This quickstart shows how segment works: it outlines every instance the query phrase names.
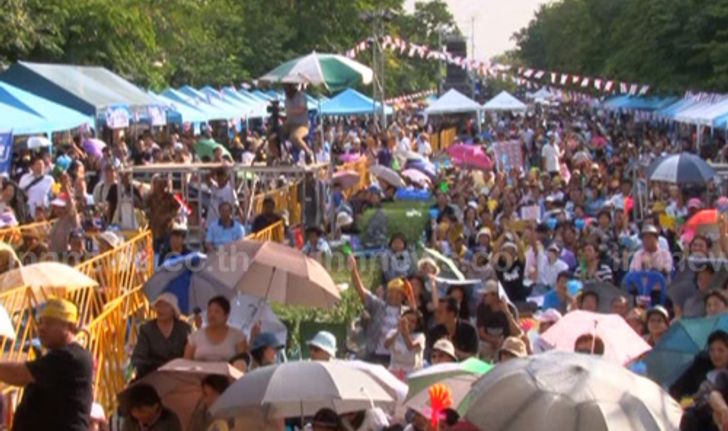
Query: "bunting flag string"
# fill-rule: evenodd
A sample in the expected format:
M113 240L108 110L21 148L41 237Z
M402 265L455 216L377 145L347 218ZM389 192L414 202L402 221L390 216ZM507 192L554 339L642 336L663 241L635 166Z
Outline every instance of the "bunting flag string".
M590 88L603 93L614 93L645 96L649 91L651 86L645 84L627 83L602 77L592 77L568 74L555 71L548 71L524 67L519 67L471 59L454 55L450 52L436 50L426 46L412 43L397 36L385 35L378 41L378 45L384 50L392 51L411 58L442 61L483 77L491 77L510 80L518 85L533 86L547 85L574 86L585 90ZM375 41L374 39L366 39L355 44L353 48L345 52L346 57L352 58L369 49Z

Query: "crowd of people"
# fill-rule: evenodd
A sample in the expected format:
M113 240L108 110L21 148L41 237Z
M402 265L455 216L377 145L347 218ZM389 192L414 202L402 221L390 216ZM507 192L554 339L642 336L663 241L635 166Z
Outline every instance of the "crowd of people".
M324 225L306 225L303 252L324 262L339 250L346 254L353 288L361 302L362 315L352 329L346 356L385 366L399 380L427 367L475 358L498 364L554 349L541 335L573 310L617 314L653 348L680 319L716 316L728 312L728 290L720 266L728 250L728 220L719 214L713 235L686 231L680 227L701 209L723 208L728 202L714 182L692 187L647 182L646 167L665 153L700 150L707 159L722 148L719 137L698 149L696 136L688 129L658 122L640 121L633 115L603 111L587 103L567 103L551 108L536 107L524 115L503 115L486 119L482 133L471 120L462 120L456 145L481 146L498 168L477 170L448 160L447 150L434 148L429 139L437 127L415 111L403 113L384 131L368 120L344 119L330 123L304 141L308 128L296 123L292 133L296 145L275 146L306 163L357 160L401 172L418 162L425 178L402 177L405 188L375 175L370 187L356 191L337 181L331 184L326 207L333 218ZM191 137L169 134L167 143L159 144L147 133L130 150L124 140L106 146L100 158L90 159L76 143L54 153L22 154L14 175L3 180L1 211L21 223L56 218L46 244L28 234L20 250L30 257L53 253L74 264L119 244L120 238L109 226L138 226L142 217L149 223L159 263L190 252L185 217L189 207L173 192L169 177L155 176L148 186L133 181L125 167L133 164L214 161L223 165L204 175L209 199L202 211L206 233L200 247L209 252L284 219L271 199L264 200L262 213L248 218L230 178L237 173L226 162L254 161L260 138L253 133L233 138L228 150L216 150L211 161L197 157ZM230 324L231 304L227 297L212 297L204 311L188 321L180 312L177 297L167 292L152 301L155 318L140 327L130 362L139 380L175 359L229 363L244 373L281 362L287 342L255 325L247 334ZM90 421L92 366L89 354L75 343L77 311L72 303L53 299L40 313L40 340L50 352L34 362L0 365L0 381L27 387L14 421L17 430L57 429L52 424L62 421L70 431L104 426L103 420ZM681 424L684 430L728 429L728 333L718 329L710 335L707 351L697 356L688 371L667 388L676 400L692 399ZM324 408L311 418L275 421L267 426L277 429L308 426L313 430L431 430L426 412L365 411L342 415ZM183 430L183 424L150 384L131 384L122 399L123 430ZM394 231L388 205L401 199L401 189L425 193L433 202L416 239ZM214 419L207 411L231 382L212 374L201 380L202 398L195 411L191 430L223 429L231 423ZM305 342L311 360L335 361L343 341L325 330ZM611 347L585 327L571 349L579 354L602 355ZM359 267L363 261L376 262L378 276L373 285L366 285ZM441 430L469 429L464 420L451 410ZM649 273L657 280L656 288L641 289L632 278ZM512 142L516 152L509 159L495 149L496 142ZM88 248L86 231L98 229L97 247ZM644 375L640 357L625 366ZM529 315L538 323L535 329L523 324ZM34 415L30 406L47 411L57 414Z

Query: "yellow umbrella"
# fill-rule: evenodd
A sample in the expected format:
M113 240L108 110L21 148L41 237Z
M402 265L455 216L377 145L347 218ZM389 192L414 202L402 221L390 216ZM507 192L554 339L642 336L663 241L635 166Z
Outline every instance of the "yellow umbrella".
M24 286L28 286L34 289L39 289L43 288L52 289L72 289L99 286L96 281L72 267L68 265L56 262L40 262L11 270L0 275L0 291L8 290L14 288Z

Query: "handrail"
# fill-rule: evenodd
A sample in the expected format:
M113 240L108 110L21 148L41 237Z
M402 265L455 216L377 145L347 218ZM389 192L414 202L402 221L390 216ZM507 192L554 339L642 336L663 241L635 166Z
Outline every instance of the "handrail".
M262 213L263 202L265 198L271 198L274 200L276 209L281 210L287 210L289 215L289 224L294 226L302 222L302 206L300 200L299 188L301 185L300 181L288 185L258 194L253 199L253 212L257 214Z

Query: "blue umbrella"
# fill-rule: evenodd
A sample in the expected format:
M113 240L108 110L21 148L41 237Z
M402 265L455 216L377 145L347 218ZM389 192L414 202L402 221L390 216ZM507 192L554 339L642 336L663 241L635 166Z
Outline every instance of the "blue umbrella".
M682 319L671 325L660 341L647 355L645 359L648 377L662 385L670 385L688 368L697 354L706 348L707 339L714 330L721 330L728 331L728 314L706 318Z
M195 307L205 308L209 299L220 295L230 298L235 293L209 275L205 269L207 258L203 253L192 253L187 255L167 260L146 283L145 291L150 302L163 293L169 292L177 297L180 310L185 314L190 314Z
M648 169L648 177L650 181L658 181L684 185L691 184L703 184L711 180L715 177L715 171L710 165L697 155L685 153L667 156L659 159L652 163Z

